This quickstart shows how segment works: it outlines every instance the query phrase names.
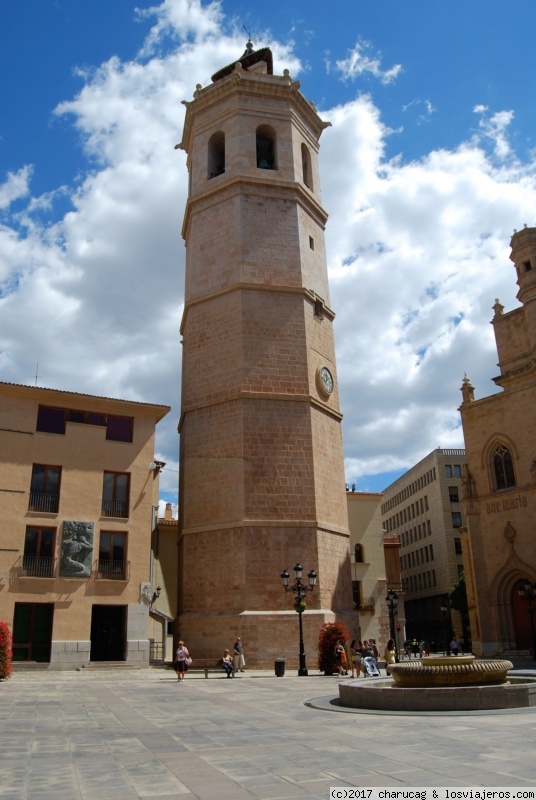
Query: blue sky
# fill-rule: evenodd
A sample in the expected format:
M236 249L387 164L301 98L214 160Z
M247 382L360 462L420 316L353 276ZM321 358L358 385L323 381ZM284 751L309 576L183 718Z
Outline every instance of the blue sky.
M514 271L508 259L512 229L536 223L535 60L532 56L536 5L528 0L494 1L333 0L329 4L299 0L268 5L224 1L219 4L177 0L132 3L127 0L22 0L4 5L0 33L2 115L0 119L0 381L31 383L39 360L40 385L170 404L174 410L159 427L158 456L169 464L162 477L163 497L176 500L180 371L179 325L183 293L184 246L179 236L188 180L183 155L172 150L181 137L184 99L243 51L247 27L258 45L272 47L277 74L287 67L331 126L321 139L322 196L329 218L326 236L335 327L347 481L361 490L378 491L435 447L463 447L458 411L463 373L468 372L479 398L493 392L497 361L490 321L496 296L509 310L517 305Z

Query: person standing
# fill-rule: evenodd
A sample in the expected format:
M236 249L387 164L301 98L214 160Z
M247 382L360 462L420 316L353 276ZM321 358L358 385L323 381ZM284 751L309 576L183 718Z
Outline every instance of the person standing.
M244 672L245 665L245 661L243 644L240 637L238 637L233 647L234 653L234 667L235 671L239 671Z
M459 644L454 636L450 644L450 648L454 656L458 656L459 652Z
M352 677L358 678L361 671L362 651L363 647L362 642L358 639L354 639L350 646Z
M344 674L347 674L346 666L347 660L345 649L341 639L338 639L336 643L334 654L335 654L335 667L337 670L340 677Z
M386 672L389 673L389 666L396 663L396 648L394 640L390 639L387 644L384 651L384 659L386 666Z
M185 646L182 640L178 642L178 644L174 666L177 676L179 682L183 682L187 671L188 671L188 662L191 662L189 651Z

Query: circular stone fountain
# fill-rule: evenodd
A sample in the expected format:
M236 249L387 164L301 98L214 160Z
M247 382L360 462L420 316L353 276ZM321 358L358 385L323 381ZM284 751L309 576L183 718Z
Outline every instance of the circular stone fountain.
M536 705L536 682L529 679L508 679L507 674L514 664L506 660L480 660L472 656L432 657L396 664L388 667L392 677L377 679L360 679L339 683L339 701L343 706L390 711L460 711L516 708Z
M508 670L513 668L513 664L506 660L477 660L474 655L449 657L424 657L419 661L412 661L396 664L390 667L389 671L397 686L426 687L451 686L457 687L494 684L503 684L506 680Z

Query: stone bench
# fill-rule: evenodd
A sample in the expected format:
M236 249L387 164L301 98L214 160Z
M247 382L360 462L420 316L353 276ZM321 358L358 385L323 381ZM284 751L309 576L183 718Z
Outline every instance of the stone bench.
M222 666L218 666L212 659L193 659L193 663L188 669L188 673L204 673L204 677L208 679L209 674L216 673L225 676L226 674ZM174 668L172 664L170 668Z

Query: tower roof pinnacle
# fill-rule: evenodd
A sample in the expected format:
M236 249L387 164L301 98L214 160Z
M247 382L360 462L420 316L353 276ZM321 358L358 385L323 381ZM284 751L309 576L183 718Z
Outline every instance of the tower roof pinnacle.
M238 60L244 70L247 70L260 62L266 62L267 74L273 75L273 57L270 48L266 47L257 50L253 50L253 44L249 38L244 53ZM237 61L233 61L232 63L221 69L211 76L212 83L220 80L233 72Z

